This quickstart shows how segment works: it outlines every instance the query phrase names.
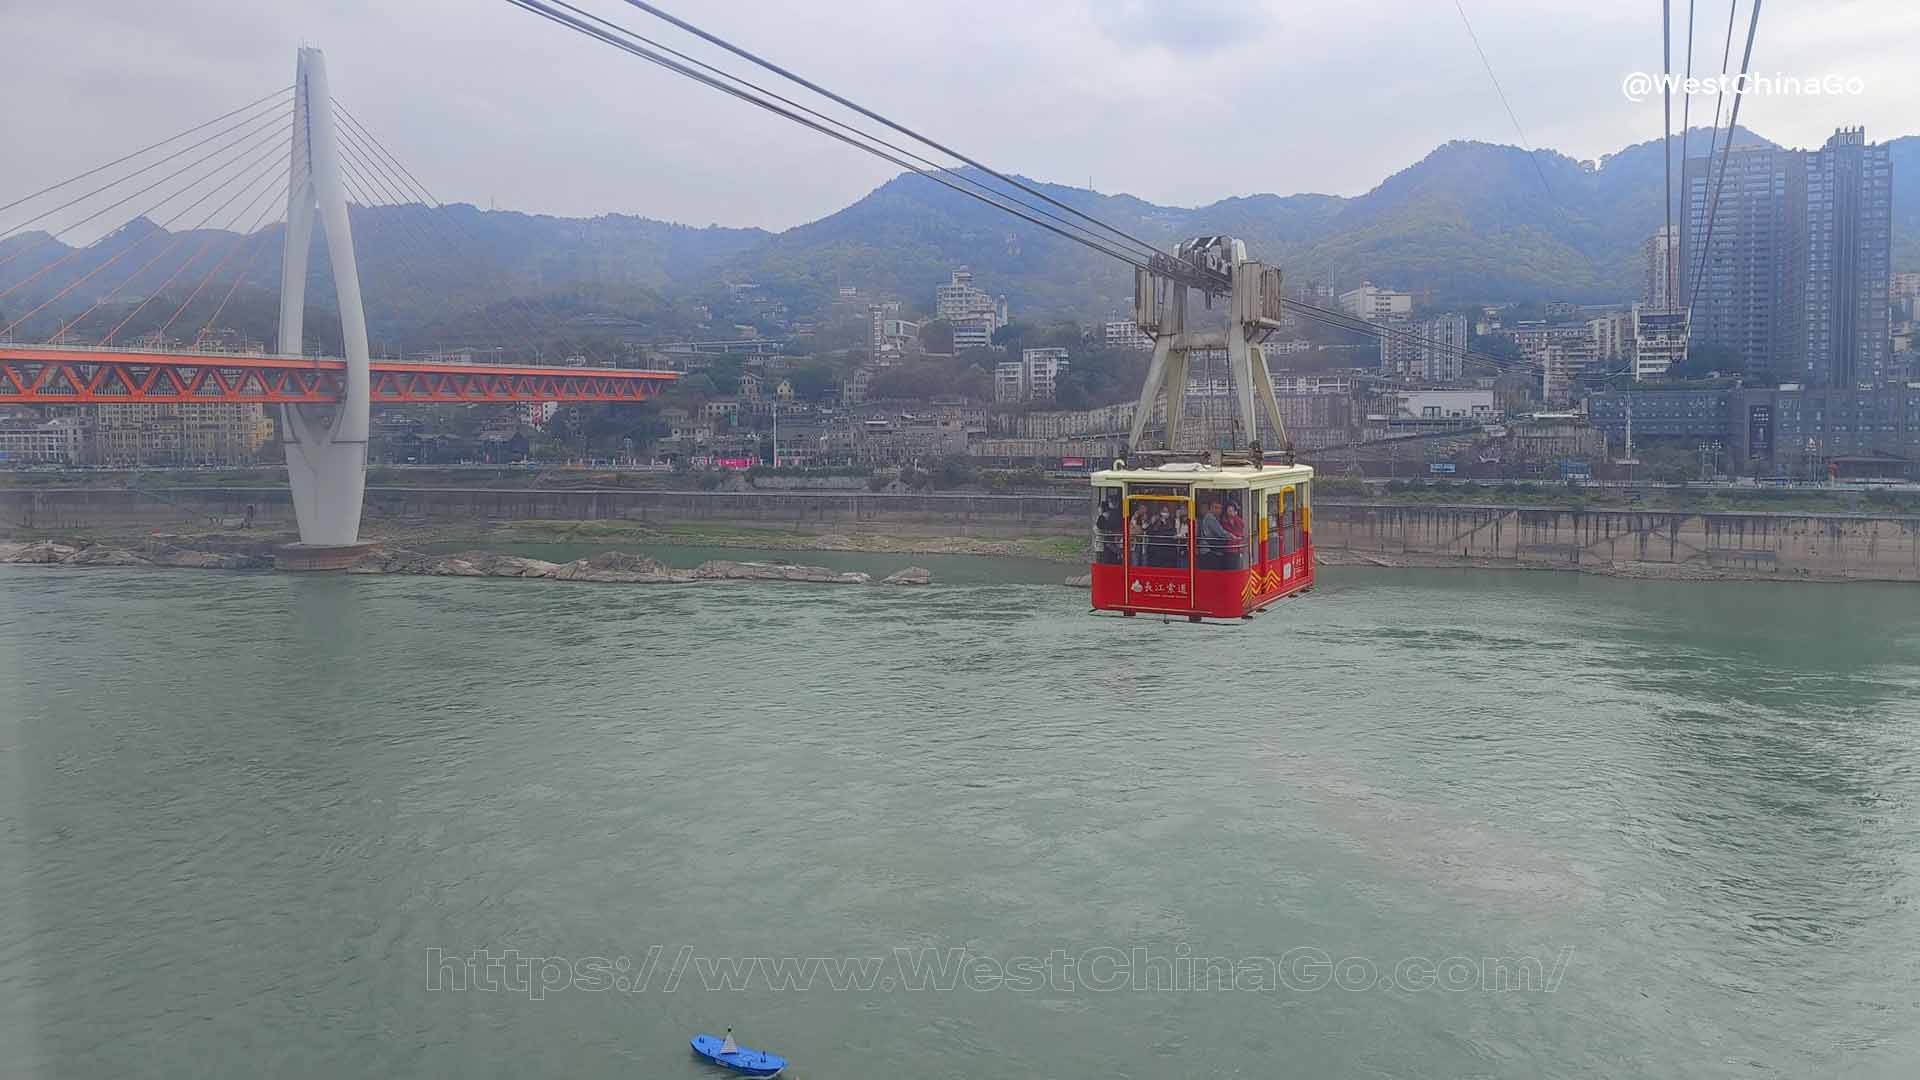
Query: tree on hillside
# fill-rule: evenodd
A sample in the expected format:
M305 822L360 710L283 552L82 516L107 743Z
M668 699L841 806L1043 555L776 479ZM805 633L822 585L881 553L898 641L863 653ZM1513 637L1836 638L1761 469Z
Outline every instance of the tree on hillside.
M951 354L954 350L953 326L948 320L936 319L923 324L920 329L920 339L923 350L929 353Z
M795 367L787 373L797 399L807 401L817 401L838 390L840 378L833 368L823 363L815 362Z

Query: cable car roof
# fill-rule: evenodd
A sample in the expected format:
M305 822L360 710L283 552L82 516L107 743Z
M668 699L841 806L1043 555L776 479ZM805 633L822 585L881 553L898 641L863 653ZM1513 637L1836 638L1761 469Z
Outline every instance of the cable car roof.
M1211 487L1281 486L1310 480L1314 474L1313 468L1305 465L1287 465L1271 464L1257 469L1249 465L1211 465L1201 462L1182 461L1165 463L1148 467L1097 470L1091 474L1091 482L1096 485L1120 483L1185 483Z

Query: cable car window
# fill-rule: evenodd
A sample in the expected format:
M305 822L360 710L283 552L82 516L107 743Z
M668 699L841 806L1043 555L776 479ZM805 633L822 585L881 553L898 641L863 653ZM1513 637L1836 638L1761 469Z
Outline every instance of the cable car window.
M1130 538L1134 546L1132 562L1136 565L1161 568L1185 568L1188 564L1188 553L1192 527L1186 502L1167 499L1136 499L1133 504L1133 512L1128 522Z
M1263 530L1266 540L1266 548L1265 557L1269 560L1278 559L1281 555L1281 494L1277 492L1269 492L1266 497L1266 511L1263 523Z
M1121 487L1113 486L1096 488L1092 545L1094 563L1104 565L1120 565L1124 560L1124 526L1123 495Z
M1281 493L1282 501L1280 528L1282 543L1281 555L1286 556L1294 554L1299 548L1299 524L1298 499L1292 490L1285 490Z
M1200 569L1225 570L1245 569L1247 562L1247 523L1244 491L1199 489L1195 492L1198 520L1195 530L1196 567Z

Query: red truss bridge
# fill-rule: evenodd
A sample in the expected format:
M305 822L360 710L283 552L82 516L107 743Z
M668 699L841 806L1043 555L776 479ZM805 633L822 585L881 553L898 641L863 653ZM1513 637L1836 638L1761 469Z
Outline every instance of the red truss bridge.
M346 366L343 360L211 353L113 351L63 347L0 345L0 404L43 405L179 404L202 403L329 404L343 400ZM679 374L650 370L415 363L375 360L370 363L371 403L388 405L549 401L560 402L637 402L659 395Z

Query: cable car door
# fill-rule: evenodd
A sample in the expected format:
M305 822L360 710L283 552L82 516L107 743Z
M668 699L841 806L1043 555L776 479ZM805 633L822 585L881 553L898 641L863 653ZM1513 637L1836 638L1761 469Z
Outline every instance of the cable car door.
M1187 613L1195 608L1195 592L1193 536L1193 500L1191 495L1131 494L1126 498L1126 558L1125 571L1126 607L1145 610Z

